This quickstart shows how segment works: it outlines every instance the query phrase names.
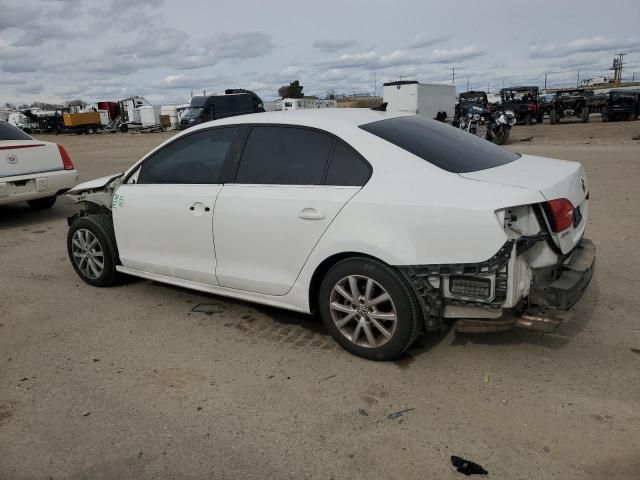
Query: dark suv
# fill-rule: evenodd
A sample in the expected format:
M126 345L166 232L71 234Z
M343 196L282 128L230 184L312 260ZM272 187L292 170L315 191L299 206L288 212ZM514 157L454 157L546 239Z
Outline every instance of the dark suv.
M531 125L534 118L537 120L537 123L542 123L544 113L539 104L539 88L535 86L520 86L516 87L504 88L500 90L501 100L501 104L498 108L505 111L509 110L513 111L518 121Z
M459 117L465 114L467 109L474 106L482 108L484 110L489 110L489 104L486 92L482 91L467 91L459 94L458 103L455 108L455 116Z
M636 120L640 113L640 90L628 90L616 89L609 92L607 101L602 111L602 121L605 122L612 120Z

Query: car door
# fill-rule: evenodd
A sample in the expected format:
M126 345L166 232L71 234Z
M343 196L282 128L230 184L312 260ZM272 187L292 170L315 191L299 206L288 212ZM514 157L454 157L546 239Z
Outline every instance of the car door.
M217 256L216 275L221 286L270 295L284 295L290 290L310 253L339 211L362 186L370 174L368 163L358 159L366 178L343 184L324 184L328 177L327 166L332 155L341 155L347 147L325 132L306 128L264 125L252 127L240 160L234 182L226 183L219 195L214 214L214 237Z
M222 188L220 178L224 163L240 130L237 126L200 130L180 137L146 159L114 193L112 208L117 244L122 265L129 268L197 282L216 285L215 270L216 261L213 238L212 221L216 199Z

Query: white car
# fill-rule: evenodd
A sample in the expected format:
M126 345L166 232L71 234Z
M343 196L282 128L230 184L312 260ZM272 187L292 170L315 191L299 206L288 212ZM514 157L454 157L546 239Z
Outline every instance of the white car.
M570 308L581 296L592 276L596 249L583 236L587 222L588 188L581 164L513 153L489 142L422 116L360 109L325 109L245 115L202 124L171 138L130 167L126 172L79 185L68 194L82 205L79 212L69 219L68 250L72 265L83 280L97 286L113 285L121 273L197 290L308 313L318 312L337 342L352 353L371 359L392 359L403 353L422 331L440 331L449 319L457 319L458 330L503 330L517 324L542 329L555 322L543 312ZM504 314L517 307L518 316Z
M0 206L25 201L34 209L45 209L53 206L58 195L66 192L77 183L78 175L70 158L64 147L55 143L36 140L16 127L4 121L0 121Z

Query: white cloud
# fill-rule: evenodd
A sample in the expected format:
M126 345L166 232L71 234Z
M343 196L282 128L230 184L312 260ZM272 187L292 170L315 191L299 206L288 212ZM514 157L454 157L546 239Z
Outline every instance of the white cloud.
M628 48L634 49L640 49L640 37L631 37L624 39L613 39L600 36L595 37L577 39L564 43L558 43L540 44L534 45L529 48L529 58L546 58L563 57L567 55L578 53L591 52L609 51L614 54L616 50Z
M433 51L430 60L434 63L450 63L473 59L487 54L474 45L470 45L465 47L456 49L437 49Z

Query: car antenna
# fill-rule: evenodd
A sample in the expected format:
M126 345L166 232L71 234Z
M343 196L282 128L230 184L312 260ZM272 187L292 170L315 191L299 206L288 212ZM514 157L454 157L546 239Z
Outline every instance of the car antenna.
M383 102L378 106L371 108L371 110L378 111L382 111L386 112L387 110L387 108L388 102Z

